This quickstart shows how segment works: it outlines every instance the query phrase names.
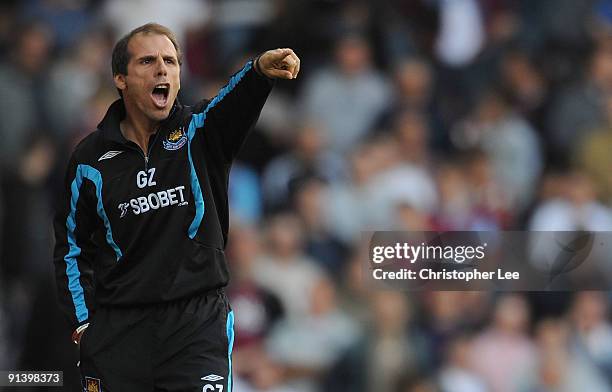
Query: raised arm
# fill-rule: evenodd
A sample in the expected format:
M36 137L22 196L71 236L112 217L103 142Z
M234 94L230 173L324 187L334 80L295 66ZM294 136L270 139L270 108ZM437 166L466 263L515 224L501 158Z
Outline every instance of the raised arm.
M294 79L299 74L300 61L296 54L290 49L277 49L267 51L247 63L242 69L232 76L228 82L211 101L202 101L196 108L189 131L190 141L200 132L204 132L204 141L212 141L214 145L220 145L223 157L226 162L231 162L238 152L249 132L254 126L276 79ZM216 131L208 134L207 124L211 124Z

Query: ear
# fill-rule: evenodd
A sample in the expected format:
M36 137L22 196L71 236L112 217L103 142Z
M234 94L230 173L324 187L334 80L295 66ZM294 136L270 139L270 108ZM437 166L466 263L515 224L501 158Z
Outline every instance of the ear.
M126 89L127 85L125 78L125 75L121 74L118 74L114 76L114 82L117 89L122 90L122 91Z

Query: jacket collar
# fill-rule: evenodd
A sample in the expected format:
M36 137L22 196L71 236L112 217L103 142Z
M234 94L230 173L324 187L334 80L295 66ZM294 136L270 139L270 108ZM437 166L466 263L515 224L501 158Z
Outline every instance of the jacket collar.
M130 143L122 134L120 128L120 123L125 117L126 114L123 99L119 99L111 104L104 117L97 127L101 131L103 136L110 140L123 144ZM169 129L174 129L178 127L180 122L180 116L178 115L182 107L177 97L168 117L162 121L158 132L165 132Z

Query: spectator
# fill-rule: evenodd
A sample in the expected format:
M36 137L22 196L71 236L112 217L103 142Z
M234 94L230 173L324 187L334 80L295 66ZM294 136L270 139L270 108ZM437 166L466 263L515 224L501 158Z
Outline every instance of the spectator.
M430 350L431 361L435 366L439 366L443 361L447 349L447 345L452 341L455 335L462 333L467 329L473 328L481 319L475 310L478 307L469 307L475 298L468 298L465 293L448 291L435 291L426 296L422 296L420 302L422 306L423 313L421 317ZM486 303L481 305L480 309L489 309ZM470 313L470 317L463 316Z
M510 208L523 209L534 194L543 163L539 140L535 131L526 120L513 109L508 101L499 93L488 92L482 95L469 119L459 128L454 128L452 136L455 143L459 148L479 148L486 152L492 163L495 177L504 190L510 200Z
M597 201L596 193L593 183L589 177L580 172L573 172L563 178L561 192L558 196L542 201L536 208L528 225L529 230L540 231L562 230L570 231L574 230L609 231L612 227L612 210L607 206Z
M106 0L103 5L101 12L101 17L107 24L113 28L115 34L120 37L127 33L135 27L154 20L172 30L176 34L178 42L185 42L186 34L189 29L207 22L211 14L210 6L208 1L188 0L179 0L171 3L161 0L135 0L127 2L118 0Z
M220 63L222 64L231 60L232 56L238 53L244 52L257 32L272 20L276 13L275 2L270 0L232 0L214 1L210 1L214 7L214 13L215 17L213 21L215 26L216 34L218 41L217 50L221 58Z
M327 138L331 152L343 154L348 151L364 138L374 124L376 119L389 104L391 97L391 90L384 76L372 67L370 56L370 48L365 38L354 34L341 36L337 43L334 54L335 62L332 66L327 67L316 73L307 81L301 98L305 117L320 120Z
M441 162L438 166L436 175L437 189L439 197L439 204L432 218L432 225L434 229L441 230L468 230L472 228L479 227L479 216L477 211L473 202L474 198L470 197L470 181L460 162L452 161L450 162Z
M587 175L593 179L596 190L601 200L607 203L612 202L612 175L608 169L612 164L609 152L612 147L612 95L605 98L605 106L606 120L598 130L591 131L582 139L582 143L576 144L573 154L577 167L583 170Z
M603 40L595 49L590 59L590 63L583 78L562 90L552 104L548 119L548 140L557 157L557 161L567 164L563 158L570 152L573 145L578 144L591 131L600 127L605 120L604 98L612 92L612 43Z
M471 222L471 227L475 229L486 230L495 230L511 226L513 217L511 199L508 194L507 189L502 186L499 179L496 175L493 165L492 159L486 152L478 150L473 150L465 153L464 162L462 162L462 167L465 172L469 191L469 196L474 214L475 220Z
M371 317L369 326L364 336L350 348L331 370L329 379L326 383L325 391L349 390L354 392L371 391L392 391L406 373L422 372L428 368L428 347L424 337L413 323L414 309L403 293L392 291L375 291L370 300Z
M589 359L599 368L600 372L608 378L608 383L612 384L612 325L609 319L609 304L603 292L581 292L576 294L570 313L570 319L573 329L573 338L579 350L584 350Z
M47 77L46 73L51 49L53 45L53 38L45 24L25 24L15 32L14 46L8 58L0 64L0 118L2 118L0 125L0 169L15 170L19 157L23 155L26 145L28 134L32 130L45 123L46 115L44 103L41 99L47 86Z
M350 173L348 181L332 183L324 196L324 203L325 209L324 213L326 224L330 229L332 233L347 244L353 243L361 237L361 230L367 230L372 227L372 221L377 219L373 216L379 212L372 204L373 192L377 192L372 183L374 176L394 163L394 149L389 140L385 138L377 138L359 146L350 154ZM385 224L389 224L389 220Z
M475 0L458 0L454 1L443 1L439 2L441 22L439 33L436 44L436 54L440 61L450 66L459 67L469 64L474 59L481 49L485 41L485 34L482 15L478 2Z
M314 177L307 177L295 184L295 189L293 199L293 205L295 210L301 221L304 228L304 247L305 253L315 261L334 278L338 278L343 270L346 256L347 250L340 240L331 233L325 223L323 215L324 211L322 203L326 185L323 181Z
M324 375L329 366L333 364L347 348L355 343L358 337L358 328L352 320L343 313L337 306L335 290L332 282L326 279L320 279L308 294L310 301L308 317L302 320L290 319L280 323L271 334L267 347L272 361L282 368L283 378L279 380L285 389L298 392L313 392L317 390L316 381Z
M266 356L264 343L269 333L277 322L283 317L284 310L278 297L257 284L253 279L255 262L260 252L259 236L253 227L234 222L230 237L227 253L233 279L227 294L236 313L234 328L236 333L233 350L234 361L235 365L234 372L235 376L248 382L254 378L256 373L259 369L259 359Z
M96 23L94 15L95 9L95 2L91 0L33 0L25 2L22 11L26 19L41 21L50 28L55 38L55 43L60 50L79 45L79 37L87 31L90 27Z
M535 359L535 348L527 335L527 329L529 321L529 312L524 297L518 294L507 294L500 297L496 303L491 326L474 338L471 355L471 365L476 373L489 385L491 392L514 392L517 388L515 375L524 373L534 365Z
M517 112L528 120L533 128L537 131L539 136L544 137L544 132L547 128L546 121L546 116L551 98L550 91L547 81L541 70L537 67L533 58L524 49L516 49L510 51L501 58L500 68L500 72L504 90L507 91L511 105L516 108ZM547 148L546 144L542 147Z
M404 112L412 112L423 117L427 128L432 130L431 136L428 135L428 148L433 147L439 150L448 147L447 132L444 128L439 106L434 93L435 74L432 67L424 57L405 57L394 65L393 72L394 85L395 91L390 106L386 108L377 122L377 128L385 130L393 128L393 122Z
M420 114L413 112L403 112L398 116L395 125L391 149L389 153L389 167L382 170L373 177L370 185L372 189L372 207L377 213L372 217L371 225L380 229L393 229L399 222L395 219L397 206L409 206L419 213L428 214L432 213L437 203L437 194L431 170L431 159L428 147L429 130L424 119Z
M611 390L604 379L590 363L583 358L571 353L568 342L568 326L561 320L548 319L541 322L537 327L536 336L539 352L537 364L526 372L527 377L518 379L523 385L518 387L520 392L544 392L551 391L568 392L583 389L595 392L607 392Z
M274 216L268 221L265 233L266 246L261 254L257 259L254 269L254 281L280 298L287 317L301 319L308 314L309 302L308 294L324 275L321 269L317 267L316 262L307 257L303 252L303 246L304 236L303 229L297 217L289 213L282 213Z
M444 364L439 373L439 379L442 392L488 392L487 386L480 376L477 375L471 367L469 356L471 349L471 340L469 336L463 335L459 335L448 343Z
M110 55L110 45L101 31L88 33L80 39L73 52L64 57L59 59L50 72L49 87L45 97L45 101L49 108L51 124L59 138L64 138L72 132L79 125L80 114L87 109L85 104L102 88L108 85L109 79L106 60ZM60 101L57 96L64 96ZM70 90L70 94L63 93Z
M300 177L313 176L323 179L331 183L342 181L346 176L345 162L334 154L329 153L326 148L325 136L322 130L313 123L309 123L298 128L291 150L285 154L280 156L269 163L263 175L263 185L266 202L271 209L288 206L290 189L290 184Z

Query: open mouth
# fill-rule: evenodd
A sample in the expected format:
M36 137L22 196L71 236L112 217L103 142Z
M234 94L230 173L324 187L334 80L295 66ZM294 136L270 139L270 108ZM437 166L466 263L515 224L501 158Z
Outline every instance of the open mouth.
M168 103L169 87L170 87L169 83L162 83L155 85L151 95L154 103L158 108L163 109Z

